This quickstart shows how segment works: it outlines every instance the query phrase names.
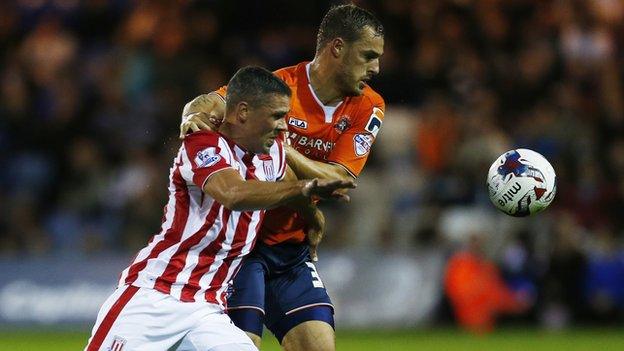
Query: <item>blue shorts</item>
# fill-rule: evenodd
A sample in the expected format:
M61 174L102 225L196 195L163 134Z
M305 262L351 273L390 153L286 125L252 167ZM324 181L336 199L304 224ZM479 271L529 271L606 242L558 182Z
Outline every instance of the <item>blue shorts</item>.
M270 247L264 246L244 259L240 270L234 280L231 293L228 299L228 312L236 325L243 330L262 336L262 323L277 337L280 342L286 333L298 324L311 320L322 320L334 327L333 314L333 306L330 299L313 263L309 261L309 256L305 247L306 252L305 259L298 262L290 260L289 266L276 266L274 259L263 253ZM276 250L272 250L274 255Z

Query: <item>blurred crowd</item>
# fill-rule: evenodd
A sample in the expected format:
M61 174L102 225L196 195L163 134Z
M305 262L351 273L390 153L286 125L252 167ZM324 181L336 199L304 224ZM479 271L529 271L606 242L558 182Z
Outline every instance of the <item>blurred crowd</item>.
M351 206L327 205L330 226L324 248L438 249L449 254L476 234L488 236L486 254L499 265L505 281L531 304L526 316L556 328L573 321L624 320L624 2L619 0L422 0L354 1L375 13L385 25L385 52L381 62L381 73L371 84L387 101L386 121ZM273 70L313 58L316 28L332 1L224 1L16 0L0 3L0 189L0 255L18 257L48 255L88 255L111 250L133 252L158 230L165 200L168 169L179 146L178 129L183 104L200 93L219 88L238 67L255 63ZM537 150L552 162L558 176L558 194L552 207L535 218L514 221L494 212L483 183L489 165L498 155L514 146Z

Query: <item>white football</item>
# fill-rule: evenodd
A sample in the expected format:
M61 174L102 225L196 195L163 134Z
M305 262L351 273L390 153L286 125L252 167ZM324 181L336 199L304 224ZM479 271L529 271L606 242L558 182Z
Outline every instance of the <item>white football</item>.
M511 216L522 217L538 213L550 205L556 195L556 175L552 166L540 153L527 149L515 149L506 152L494 161L488 172L487 183L490 200L501 211Z

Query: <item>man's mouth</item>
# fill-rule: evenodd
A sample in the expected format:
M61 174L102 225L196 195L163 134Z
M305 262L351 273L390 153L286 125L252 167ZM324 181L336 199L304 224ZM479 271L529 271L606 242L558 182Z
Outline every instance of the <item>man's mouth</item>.
M371 80L371 78L370 76L366 76L359 80L358 85L360 89L363 89L366 84Z

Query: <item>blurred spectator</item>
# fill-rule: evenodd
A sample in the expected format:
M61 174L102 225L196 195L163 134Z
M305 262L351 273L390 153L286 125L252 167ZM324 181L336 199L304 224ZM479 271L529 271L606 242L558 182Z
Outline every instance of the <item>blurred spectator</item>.
M459 324L464 328L472 332L481 333L491 332L494 328L499 315L504 314L520 313L529 307L526 295L520 293L516 294L509 288L503 280L502 276L495 264L484 256L483 249L483 234L471 234L466 248L455 253L450 259L447 265L444 282L445 286L445 291L448 296Z
M585 285L585 293L593 322L602 322L613 323L622 320L624 309L624 252L618 248L612 232L606 228L600 228L593 239L589 256Z
M547 327L553 329L560 329L568 326L573 322L583 321L586 313L584 306L586 306L583 294L583 287L587 263L587 259L583 249L583 236L582 229L574 218L568 213L563 213L555 224L553 233L554 238L549 260L542 284L542 302L540 320Z

